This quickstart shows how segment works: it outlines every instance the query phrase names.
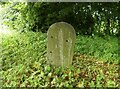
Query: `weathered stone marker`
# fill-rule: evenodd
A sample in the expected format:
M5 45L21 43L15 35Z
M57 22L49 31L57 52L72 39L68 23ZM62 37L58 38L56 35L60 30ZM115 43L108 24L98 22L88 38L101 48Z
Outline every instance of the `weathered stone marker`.
M48 30L47 35L48 36L47 41L47 61L48 63L56 66L60 66L65 67L70 65L71 64L72 64L73 55L74 51L74 47L76 36L74 28L72 27L73 26L65 22L56 22L58 23L54 23L53 26L52 24Z

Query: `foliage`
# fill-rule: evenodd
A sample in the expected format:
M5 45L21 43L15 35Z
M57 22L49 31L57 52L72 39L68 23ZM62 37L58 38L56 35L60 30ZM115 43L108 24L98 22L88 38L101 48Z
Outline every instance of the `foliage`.
M118 9L119 7L118 3L77 3L79 2L73 3L48 3L38 2L34 3L30 2L18 3L19 2L9 3L10 2L4 3L0 3L0 4L4 6L4 9L0 8L1 12L0 13L0 20L3 19L4 24L9 25L9 28L21 31L19 32L14 32L9 31L9 34L1 34L1 32L4 32L0 24L0 47L1 46L0 50L1 54L0 62L2 62L2 69L0 72L2 79L3 87L85 87L118 87L119 81L118 76L119 76L117 72L119 67L118 62L118 45L116 36L109 36L109 34L114 35L118 34L118 28L120 28ZM73 62L71 66L67 68L56 67L46 64L46 33L38 32L36 31L47 31L48 27L52 24L58 21L64 21L72 24L75 28L78 35L76 40L74 57L73 58ZM88 34L92 36L79 35L82 34ZM99 35L106 35L103 37L99 37ZM30 31L35 31L35 33ZM99 34L98 35L93 34Z
M117 52L116 37L110 37L110 39L105 39L96 36L94 37L80 36L77 37L75 50L76 52L74 55L73 62L72 66L71 66L67 68L56 67L46 64L46 34L39 32L33 33L35 32L28 32L26 33L17 33L17 34L10 37L3 36L1 45L3 49L0 49L2 52L0 60L2 60L2 71L0 71L0 73L2 76L3 83L3 87L85 87L118 87L119 82L118 81L118 72L117 74L118 68L118 64L114 63L114 61L117 61L116 56ZM113 57L111 55L111 60L114 60L111 64L104 61L106 60L101 61L98 59L104 58L108 60L109 56L104 56L108 54L109 54L112 53ZM97 56L97 60L93 57L93 56ZM88 56L86 55L93 55L92 57ZM80 51L80 54L76 53ZM113 41L109 41L111 39ZM90 52L87 51L90 50ZM92 42L92 47L91 45ZM82 54L85 53L84 55Z
M118 14L119 3L81 3L77 2L72 3L66 2L67 3L57 2L52 3L46 2L47 3L39 2L26 2L24 3L17 3L16 5L12 5L10 4L15 4L13 3L7 4L8 6L11 5L11 9L10 8L8 14L7 12L5 18L9 18L4 21L5 24L9 25L12 29L16 29L24 31L30 30L35 31L41 31L46 32L50 25L56 22L60 21L64 21L70 23L76 30L76 32L78 32L82 34L93 35L91 34L108 35L114 35L118 34L119 25L118 24L119 12Z
M104 37L94 36L83 36L79 35L78 37L77 35L75 50L76 53L85 54L90 55L88 56L93 56L95 57L103 60L110 63L113 62L119 63L118 62L118 38L110 36L105 37L103 38Z

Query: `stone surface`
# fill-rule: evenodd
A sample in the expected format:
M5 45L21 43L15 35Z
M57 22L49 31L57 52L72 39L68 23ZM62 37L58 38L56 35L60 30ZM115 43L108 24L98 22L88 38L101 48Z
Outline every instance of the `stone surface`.
M54 23L53 26L52 24L48 30L47 35L48 36L47 41L47 62L52 65L59 66L68 66L72 64L73 55L74 51L74 48L76 36L75 31L72 25L69 24L65 22L56 22L58 23Z

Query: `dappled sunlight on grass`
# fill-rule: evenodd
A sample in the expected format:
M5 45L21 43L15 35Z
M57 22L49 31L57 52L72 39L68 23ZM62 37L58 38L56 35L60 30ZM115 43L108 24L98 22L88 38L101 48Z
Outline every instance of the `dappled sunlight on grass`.
M12 35L12 31L4 29L1 29L0 32L0 34L5 35Z
M0 24L0 39L4 39L10 37L17 35L19 33L17 31L9 30L8 27Z
M3 45L4 41L5 41L9 39L11 39L12 36L13 38L19 35L19 33L18 32L13 30L9 30L6 26L1 26L0 24L0 43L2 43Z
M2 70L0 73L2 75L3 85L5 87L56 87L117 87L119 83L118 75L117 70L118 72L119 65L114 63L115 62L117 58L115 54L116 51L118 47L117 47L115 38L112 38L110 42L110 40L106 41L106 40L96 36L93 38L88 37L84 36L77 36L76 43L75 51L72 64L70 67L63 69L59 67L55 67L47 64L46 61L46 34L45 34L38 32L28 32L26 33L22 33L12 37L8 37L8 39L4 40L2 44L3 49L2 50L2 55L4 55L0 58L3 60L2 65ZM96 55L90 56L89 53L99 52L97 53L101 55L101 51L98 50L106 50L106 51L103 56L114 52L113 57L111 55L111 60L115 60L111 63L107 62L104 60L98 60L103 57L99 55L96 59ZM112 47L110 46L112 49L110 49L108 44L112 44ZM87 47L91 44L92 42L92 47ZM97 40L97 44L96 42L95 44L96 40L94 42L94 39L98 39ZM89 51L86 50L86 47L89 48ZM109 58L109 57L106 56L104 57ZM103 44L101 43L99 42L103 42Z

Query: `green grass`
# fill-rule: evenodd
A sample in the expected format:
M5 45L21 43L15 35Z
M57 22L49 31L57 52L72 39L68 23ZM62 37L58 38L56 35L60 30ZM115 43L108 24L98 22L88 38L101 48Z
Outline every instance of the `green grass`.
M118 59L117 50L118 52L117 38L113 37L109 37L109 39L96 36L92 37L84 36L77 36L73 61L73 65L67 68L55 67L47 64L46 61L46 34L39 32L33 33L35 32L28 32L26 33L17 33L13 35L9 36L2 35L1 53L1 57L0 60L2 60L2 69L0 73L2 76L2 82L3 87L118 87L119 82L118 77L118 72L117 74L118 68Z
M111 37L113 36L109 37L111 36L103 37L104 38L96 36L92 37L88 36L90 37L86 36L77 36L75 50L75 52L82 54L86 54L90 56L94 56L96 58L100 60L103 60L105 62L114 63L118 63L118 41L117 37Z

